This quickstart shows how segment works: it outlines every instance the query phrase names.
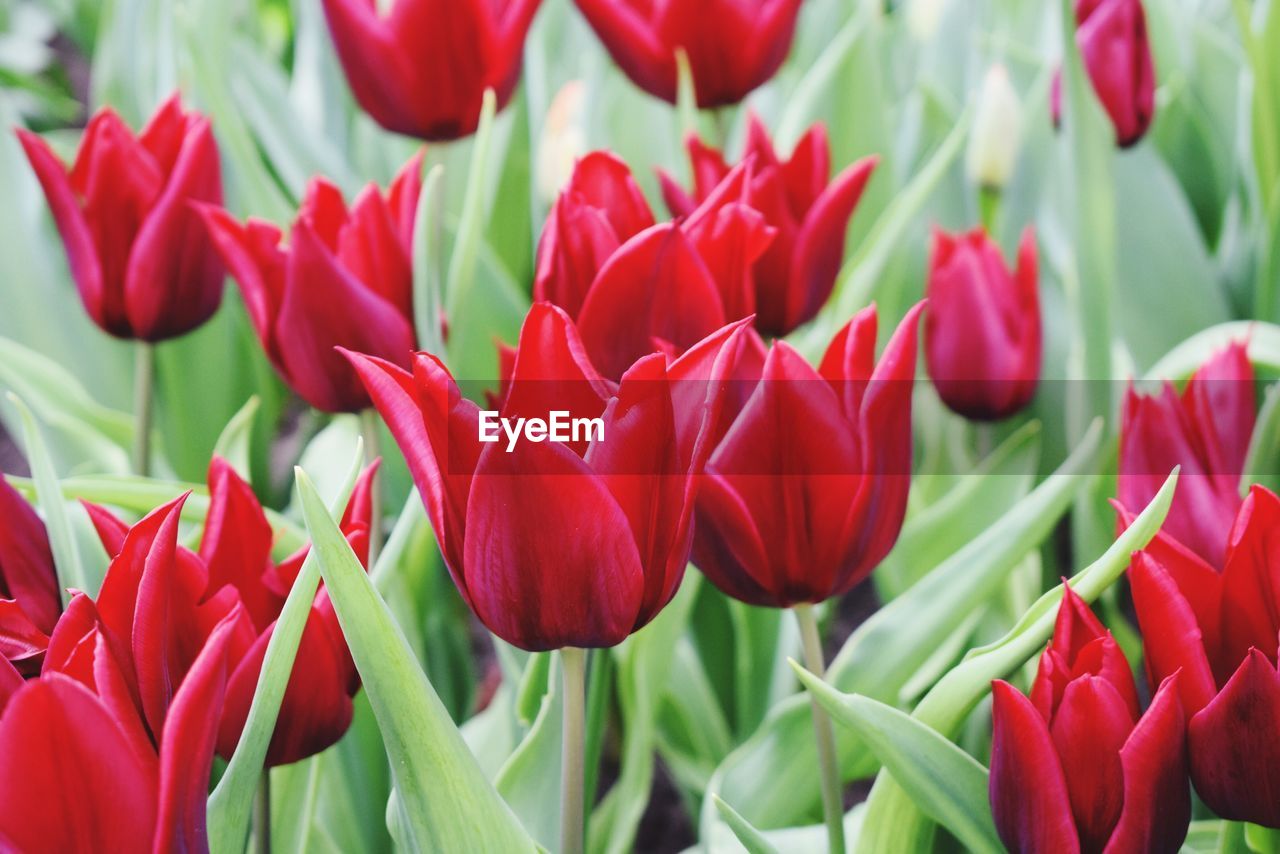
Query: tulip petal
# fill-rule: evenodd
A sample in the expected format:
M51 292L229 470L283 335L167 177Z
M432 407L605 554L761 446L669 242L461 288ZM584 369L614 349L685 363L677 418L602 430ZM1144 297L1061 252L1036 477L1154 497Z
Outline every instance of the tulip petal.
M38 674L48 643L49 637L35 625L19 603L11 599L0 599L0 657L29 675Z
M1136 723L1127 702L1108 680L1096 676L1083 676L1071 681L1066 687L1049 729L1061 764L1082 851L1101 851L1118 823L1124 803L1124 779L1119 753Z
M1219 694L1202 710L1191 718L1188 728L1191 776L1200 797L1219 817L1234 821L1247 821L1271 827L1280 827L1280 757L1276 754L1280 739L1280 677L1266 655L1254 648L1247 656Z
M1065 776L1044 720L1028 699L1006 682L996 680L993 684L993 730L989 787L994 820L1001 839L1013 854L1078 854L1080 847L1070 804Z
M61 610L61 604L56 571L46 529L35 509L0 474L0 596L11 597L17 601L35 628L46 634L52 631Z
M1252 646L1268 650L1275 647L1280 630L1280 497L1258 484L1251 488L1240 510L1233 529L1222 576L1221 623L1221 655L1224 661L1240 661Z
M208 567L208 592L214 592L224 585L235 587L258 631L264 629L278 614L283 602L263 585L263 577L270 567L274 533L259 502L251 488L225 459L215 456L209 467L208 481L210 502L200 546L200 555Z
M0 725L0 833L5 848L19 851L56 851L70 854L137 850L140 840L150 839L156 822L156 776L131 749L107 708L82 685L57 673L28 683L11 698Z
M1149 708L1135 727L1119 753L1124 777L1124 804L1120 819L1104 850L1104 854L1123 854L1136 851L1162 852L1179 850L1186 835L1191 816L1191 800L1187 780L1188 768L1183 711L1179 702L1176 676L1162 682Z
M533 651L564 647L610 647L622 641L636 625L644 592L644 572L628 520L604 484L574 452L560 443L536 443L524 441L511 454L496 446L488 446L480 456L467 509L464 567L476 615L498 636L521 648Z
M0 715L2 715L10 699L25 683L23 677L7 659L0 659Z
M676 103L676 71L673 53L659 39L650 22L643 17L641 11L628 3L621 3L616 0L576 0L576 5L615 61L635 84L645 91L670 103Z

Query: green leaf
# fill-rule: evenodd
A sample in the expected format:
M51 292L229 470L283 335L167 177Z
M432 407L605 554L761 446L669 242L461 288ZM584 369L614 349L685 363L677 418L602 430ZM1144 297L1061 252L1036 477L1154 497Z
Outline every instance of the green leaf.
M988 799L988 771L978 761L935 730L897 709L861 695L843 695L816 676L793 662L793 667L806 687L836 721L854 730L926 815L946 827L969 851L999 854L1004 850L995 828Z
M496 107L496 96L492 90L486 90L472 150L465 195L454 247L448 270L446 301L448 317L454 317L474 283L485 215L483 191L488 170L492 168L490 156Z
M227 460L242 478L250 479L251 442L253 433L254 419L260 406L260 398L255 395L248 399L244 405L227 423L214 446L213 454Z
M208 829L211 850L239 850L247 836L254 797L258 787L268 749L305 625L310 616L320 579L318 563L313 550L306 557L282 608L267 647L251 706L239 741L224 774L208 801ZM332 501L329 511L331 517L341 518L359 474L363 455L362 443L357 441L355 454L344 487Z
M443 339L442 274L442 238L443 166L438 164L428 171L425 177L416 210L413 233L413 308L419 348L429 353L443 357L446 351Z
M562 734L563 698L559 676L559 657L555 656L556 667L551 667L553 655L540 654L531 658L527 671L535 671L526 682L541 685L536 711L528 732L499 771L493 782L499 793L537 842L552 852L560 849L560 783L562 772Z
M1002 590L1010 573L1048 537L1087 480L1081 476L1096 469L1102 436L1102 423L1098 422L1058 470L996 522L906 591L876 612L854 632L828 668L827 679L839 690L861 694L886 702L896 702L902 689L970 615ZM708 788L730 802L758 827L769 828L790 825L808 815L819 803L819 785L813 770L817 762L809 717L809 705L801 694L778 703L756 733L721 763ZM836 734L845 780L871 775L877 767L873 756L847 731ZM702 832L707 835L718 816L704 804Z
M1036 601L1003 639L972 652L928 693L911 716L947 737L953 737L977 703L989 693L991 681L1008 675L1038 652L1049 639L1063 591L1061 584ZM934 828L890 772L881 772L873 786L858 849L876 854L926 846ZM1169 509L1178 477L1176 469L1144 510L1093 564L1076 574L1070 582L1075 593L1090 603L1123 574L1134 551L1143 549L1160 528Z
M1242 470L1240 489L1242 494L1247 493L1249 482L1261 483L1274 491L1280 489L1280 384L1273 384L1266 390L1262 406L1259 411Z
M1215 325L1181 342L1155 364L1146 374L1146 379L1175 381L1187 378L1217 351L1233 342L1247 342L1248 357L1254 365L1275 372L1280 372L1280 325L1258 321L1235 321Z
M714 805L721 817L750 854L777 854L777 850L765 837L730 806L718 796L712 795Z
M46 524L64 606L70 599L67 588L73 588L87 593L92 596L96 594L101 579L90 579L83 564L67 513L66 504L58 484L56 475L43 438L30 409L16 394L9 393L8 398L19 412L25 449L32 472L38 503Z
M299 468L296 473L299 498L327 589L376 716L391 765L404 837L420 851L486 850L519 852L535 850L535 844L488 782L420 667L403 635L342 534L327 512L309 477Z

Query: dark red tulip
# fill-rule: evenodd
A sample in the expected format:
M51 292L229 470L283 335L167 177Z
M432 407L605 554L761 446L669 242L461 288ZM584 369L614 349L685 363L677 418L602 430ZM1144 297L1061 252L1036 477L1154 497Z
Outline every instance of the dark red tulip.
M600 269L621 244L655 224L652 212L626 164L609 152L595 151L576 161L569 184L562 190L547 220L538 248L537 269L533 292L535 301L547 301L558 305L572 317L576 317L591 285Z
M1077 25L1076 38L1086 70L1097 96L1114 126L1117 144L1126 147L1133 145L1145 135L1153 120L1155 109L1155 73L1142 0L1076 0L1075 12ZM1061 119L1061 77L1054 79L1051 102L1055 124Z
M24 675L33 675L39 671L50 634L62 610L54 560L44 524L33 508L0 473L0 656Z
M209 320L221 302L224 268L192 206L194 202L220 206L222 197L218 149L207 119L193 112L184 112L176 94L164 103L136 137L113 110L104 107L89 121L73 165L69 172L41 137L19 128L18 136L45 193L65 246L71 271L86 310L97 325L114 336L154 342L182 335Z
M773 242L751 268L748 313L755 312L757 328L765 335L783 336L814 317L830 296L842 263L847 226L878 160L867 157L849 166L832 180L830 147L824 126L816 124L801 138L788 160L779 157L763 123L754 114L750 115L744 160L751 160L749 204L763 215L765 223L774 231ZM687 144L693 166L694 184L692 196L684 191L668 175L660 174L664 197L673 216L691 215L696 201L708 199L730 171L721 153L690 136Z
M786 342L776 341L763 362L757 381L708 463L706 482L699 493L694 563L722 591L747 603L780 607L819 602L845 593L866 577L895 543L905 512L911 469L911 395L916 359L916 327L922 305L910 310L876 364L874 354L877 321L874 306L861 312L834 337L817 371Z
M322 178L312 179L286 246L281 246L282 232L274 225L253 218L242 226L222 209L204 208L207 226L231 273L240 286L251 319L266 352L283 379L312 406L327 412L356 412L371 405L368 396L350 368L333 348L340 346L406 365L416 342L412 306L412 234L420 189L421 153L406 164L384 196L370 183L349 209L337 187Z
M163 730L152 744L114 652L101 634L75 651L75 671L50 670L25 684L10 700L0 724L0 836L7 851L95 852L103 851L208 852L206 805L217 720L225 688L228 653L237 616L233 615L217 625L196 652L189 668L174 688Z
M733 170L698 207L681 220L652 225L652 215L625 165L608 153L596 152L582 159L548 221L539 250L539 270L534 297L552 302L574 319L591 362L604 376L615 381L638 360L658 349L675 356L727 323L751 315L753 302L749 289L750 268L766 249L774 233L750 204L750 171L746 164Z
M930 310L925 323L925 352L927 369L943 402L957 414L979 421L1001 420L1017 413L1032 401L1040 376L1042 341L1035 234L1028 226L1020 242L1016 267L1012 272L1006 267L998 245L980 228L957 236L935 229L927 288Z
M428 140L452 140L475 132L485 89L494 89L499 109L506 104L518 83L524 40L540 0L394 0L389 5L365 0L324 0L323 4L333 42L351 88L361 107L387 130Z
M84 639L102 633L124 665L123 672L134 683L150 733L159 734L168 700L167 687L177 682L213 626L233 612L239 614L229 646L226 696L216 735L217 753L228 758L237 744L251 704L267 646L288 593L306 555L305 549L278 565L271 560L273 532L258 501L248 486L223 459L214 457L209 474L210 505L198 554L176 545L177 520L183 497L161 508L130 529L101 507L88 507L106 549L113 557L96 604L79 595L56 630L48 655L56 667L75 658L87 645ZM354 714L351 700L359 681L326 592L318 592L302 636L266 759L269 766L291 763L329 747L345 733ZM363 474L342 521L342 528L362 561L366 561L373 467Z
M709 108L735 104L772 77L789 53L802 0L756 0L747 4L733 0L672 0L660 4L641 0L576 0L578 7L616 62L633 82L648 93L675 104L677 96L676 50L683 49L688 56L698 107Z
M483 623L500 638L527 650L613 646L647 623L671 600L683 575L690 548L694 491L710 448L707 439L723 394L723 385L744 332L742 323L720 329L675 360L654 352L634 363L617 385L600 375L590 361L569 315L549 304L537 303L525 319L509 383L499 411L502 418L548 418L557 409L574 418L601 418L602 432L561 441L480 442L480 409L463 396L442 362L424 352L415 356L412 374L384 360L349 354L410 465L447 565L462 596Z
M1181 466L1178 487L1163 529L1212 565L1221 567L1231 526L1241 502L1239 486L1256 417L1255 375L1244 343L1234 343L1217 353L1193 374L1180 397L1168 382L1157 395L1143 395L1130 388L1124 401L1118 462L1118 500L1130 508L1146 507L1175 465Z
M1277 673L1277 644L1280 637L1280 591L1275 580L1280 572L1280 496L1256 484L1243 502L1230 533L1221 572L1164 530L1133 561L1129 572L1135 607L1142 632L1149 676L1154 680L1178 671L1183 704L1188 715L1188 737L1192 779L1201 798L1219 817L1280 828L1280 695L1280 677ZM1121 525L1127 525L1133 517L1121 506Z
M993 732L989 786L993 815L1001 839L1012 854L1044 854L1048 852L1105 852L1109 854L1171 854L1178 851L1187 833L1191 813L1183 716L1175 675L1161 684L1145 714L1140 712L1133 677L1122 651L1082 600L1067 586L1051 642L1042 657L1030 700L1005 681L993 682Z

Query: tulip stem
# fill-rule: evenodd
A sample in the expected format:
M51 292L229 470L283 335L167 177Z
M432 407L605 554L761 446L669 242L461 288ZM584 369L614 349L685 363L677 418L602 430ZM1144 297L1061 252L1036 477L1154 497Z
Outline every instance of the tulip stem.
M584 772L585 668L586 650L566 646L560 650L563 684L563 710L561 850L564 854L582 854L584 847Z
M154 344L138 340L135 351L134 402L135 429L132 450L132 466L135 473L144 477L150 475L150 444L152 428L155 362Z
M271 854L271 801L269 769L264 769L261 778L255 797L253 820L255 831L255 850L257 854Z
M819 762L825 822L827 827L829 850L832 854L844 854L845 848L843 817L843 790L835 745L834 732L831 720L816 698L811 694L810 702ZM793 609L801 634L806 668L821 679L825 674L825 663L817 622L811 604L797 604Z
M383 543L381 491L376 479L371 488L371 496L368 563L371 571L375 565ZM373 463L378 457L380 453L378 418L376 410L371 407L363 410L360 415L361 433L364 442L365 460L367 465Z

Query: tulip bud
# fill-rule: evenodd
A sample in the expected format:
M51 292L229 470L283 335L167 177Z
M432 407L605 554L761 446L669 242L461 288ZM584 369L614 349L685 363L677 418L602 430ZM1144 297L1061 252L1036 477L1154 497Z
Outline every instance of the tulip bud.
M44 524L30 504L0 475L0 658L5 659L24 675L34 675L39 672L48 640L62 610L57 577L51 549Z
M980 228L963 235L951 235L936 229L927 286L930 308L925 330L926 366L940 396L950 409L968 418L983 421L1004 419L1024 408L1033 398L1040 374L1041 340L1035 237L1032 228L1026 229L1020 244L1016 269L1011 275L996 244Z
M966 154L966 170L969 180L985 190L1000 191L1006 186L1016 165L1021 143L1021 104L1004 65L994 64L986 72L978 98L978 104Z
M1221 566L1237 511L1241 504L1239 486L1256 420L1254 373L1244 342L1234 342L1215 354L1193 374L1181 396L1167 383L1158 394L1143 395L1131 387L1126 394L1122 410L1118 473L1118 499L1126 508L1144 507L1154 496L1174 466L1181 466L1179 485L1163 529L1212 566Z
M756 375L733 383L750 391L728 399L725 407L739 407L732 421L711 458L699 496L693 562L722 592L750 604L781 607L820 602L846 593L866 577L894 545L903 520L910 483L911 451L911 402L916 356L916 328L922 304L909 311L876 363L874 357L877 320L874 307L863 310L835 336L817 370L785 342L775 341L765 357L755 357Z
M951 0L911 0L906 15L909 32L918 43L924 44L932 41L937 33Z
M506 2L458 2L454 0L389 0L388 4L366 0L322 0L334 46L354 96L362 108L386 130L428 140L450 140L472 134L477 127L485 89L494 89L499 109L508 102L518 81L524 40L540 0L510 0Z
M1183 716L1175 676L1162 683L1145 714L1140 714L1133 677L1122 651L1082 600L1066 584L1051 642L1042 657L1030 700L1004 681L993 682L993 731L989 790L994 820L1002 842L1015 854L1065 851L1111 851L1176 852L1186 835L1191 813Z
M703 109L735 104L774 75L789 53L802 0L761 0L747 5L733 0L678 0L640 5L630 0L576 0L578 7L616 62L633 82L648 93L674 104L677 96L676 50L683 49L688 56L698 106Z
M570 80L557 92L548 109L537 147L535 175L535 184L541 197L552 202L571 179L577 162L587 151L583 112L585 107L586 85L580 80Z
M69 172L41 137L19 129L20 142L44 190L64 242L72 274L86 310L97 325L114 336L153 342L183 335L207 321L220 305L225 271L194 209L194 204L221 205L222 195L218 150L207 118L183 111L176 93L159 108L140 134L135 135L110 108L101 109L88 123L73 165Z
M412 235L421 182L421 153L407 163L385 194L369 184L349 208L337 187L322 178L312 179L286 246L280 245L284 234L275 226L252 218L242 226L223 210L203 209L208 228L241 290L252 322L265 351L283 380L311 405L326 412L356 412L371 405L367 394L335 347L340 346L377 355L406 366L416 342L412 306Z
M1117 145L1127 147L1135 144L1145 135L1154 117L1155 103L1155 73L1142 0L1076 0L1076 38L1085 68L1098 98L1114 126ZM1061 113L1061 75L1054 78L1051 94L1051 108L1055 124L1059 124Z

